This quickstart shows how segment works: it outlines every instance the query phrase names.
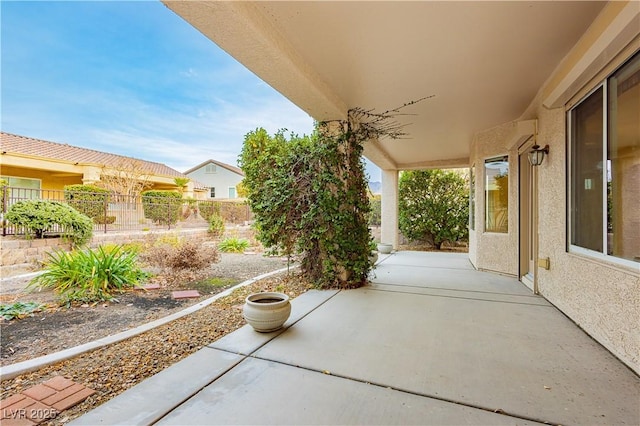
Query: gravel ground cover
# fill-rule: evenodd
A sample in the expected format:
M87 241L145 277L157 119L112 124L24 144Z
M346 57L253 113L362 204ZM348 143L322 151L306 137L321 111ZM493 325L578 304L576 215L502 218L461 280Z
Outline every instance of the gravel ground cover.
M245 324L242 314L242 306L247 295L259 291L279 291L289 294L292 299L307 290L310 286L294 274L281 273L237 290L231 295L215 302L199 311L134 337L82 355L0 383L1 392L0 398L4 399L25 389L40 383L56 375L61 375L93 389L97 392L80 404L61 413L47 424L55 425L64 424L114 397L129 388ZM258 255L250 256L224 254L221 263L216 264L217 275L235 279L239 282L286 266L286 261L279 258L266 258ZM138 320L132 306L127 306L117 315L129 315L129 324L138 325L147 322L155 317L162 317L212 296L208 294L199 299L190 299L183 306L160 308L150 316ZM94 339L95 330L78 320L80 325L72 332L68 331L57 334L54 340L63 340L65 335L72 335L66 341L69 348L77 341L84 343ZM51 352L52 347L31 341L28 359ZM8 337L5 333L9 325L18 325L25 319L2 323L2 347L8 346ZM72 308L79 310L96 310L98 317L110 309L97 306L86 308ZM121 331L119 325L103 335L109 335ZM44 313L40 323L54 322ZM215 291L222 291L228 284ZM38 319L37 313L33 318Z
M72 306L68 308L58 306L55 295L52 291L28 292L24 290L30 278L2 280L0 303L28 302L33 301L47 305L47 309L22 319L9 321L0 320L0 332L2 343L0 347L0 365L7 365L48 354L117 333L181 310L208 298L238 283L262 274L286 267L286 260L276 257L223 253L219 262L212 265L205 280L194 281L187 279L169 282L161 276L155 277L153 282L161 285L161 289L149 291L134 290L116 296L118 302L107 302ZM175 300L170 296L173 290L196 289L201 294L200 298Z

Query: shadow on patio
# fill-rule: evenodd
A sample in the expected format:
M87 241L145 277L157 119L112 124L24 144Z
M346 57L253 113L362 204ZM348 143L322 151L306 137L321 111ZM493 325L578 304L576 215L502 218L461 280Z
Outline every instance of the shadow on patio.
M640 424L640 378L541 297L534 295L516 279L474 270L465 254L400 252L380 260L371 286L349 291L310 291L293 301L293 311L286 330L262 335L245 326L76 420L74 424L331 424L534 424L541 421L556 424Z

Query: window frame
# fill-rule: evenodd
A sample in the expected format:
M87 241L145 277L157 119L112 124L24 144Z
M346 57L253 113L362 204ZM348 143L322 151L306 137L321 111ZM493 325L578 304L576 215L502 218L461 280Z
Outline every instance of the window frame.
M578 100L568 105L565 112L566 128L566 150L567 154L566 171L566 186L567 190L566 203L566 252L572 254L621 266L630 267L638 271L640 270L640 262L631 260L616 256L607 254L608 237L607 198L607 178L609 169L608 160L608 153L610 136L609 115L609 82L611 77L633 59L638 51L627 58L605 76ZM574 180L573 169L573 111L602 88L602 100L603 112L602 116L603 132L602 150L601 159L603 163L601 178L602 182L602 244L599 252L591 249L572 244L573 236L573 224L572 217Z
M35 178L19 176L5 175L1 175L0 179L5 179L8 183L7 187L14 190L13 194L9 196L9 200L17 201L24 200L37 200L42 198L43 189L42 186L42 178ZM17 179L34 181L38 183L38 188L31 188L19 186L15 186L15 181L13 186L11 180L13 179ZM23 190L25 195L19 195L21 194L20 190ZM36 196L35 198L31 196L27 197L27 194ZM18 190L16 196L16 189Z
M475 195L476 197L476 186L475 177L476 179L475 162L469 169L470 178L469 180L470 184L469 193L469 229L475 232L476 204Z
M214 187L209 187L209 198L216 198L216 188Z
M483 201L484 206L483 210L483 219L482 232L486 234L509 235L511 231L509 224L509 211L510 204L509 187L511 183L509 179L511 166L510 161L511 159L509 154L498 155L484 158L482 164L482 169L483 179L482 183ZM507 163L507 189L506 218L507 224L506 231L490 230L487 229L488 212L487 197L488 186L487 175L487 164L494 162L501 162L499 161Z

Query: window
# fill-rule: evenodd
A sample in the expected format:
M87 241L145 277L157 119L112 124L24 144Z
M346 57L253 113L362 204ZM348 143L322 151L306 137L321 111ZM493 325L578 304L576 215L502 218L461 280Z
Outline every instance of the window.
M640 263L640 119L640 54L636 54L632 59L613 74L569 112L570 150L570 192L569 221L570 246L575 252L583 249L605 256L610 256Z
M236 188L234 187L229 187L228 190L228 194L229 198L236 198Z
M475 231L475 164L470 169L470 180L469 207L469 211L470 229Z
M211 198L215 198L215 187L210 187L210 192L209 197Z
M217 168L215 164L210 163L206 165L205 169L205 173L212 174L217 172Z
M18 177L1 176L0 178L6 180L11 188L10 197L15 201L27 199L40 199L41 179L22 178Z
M485 231L489 232L508 233L508 156L504 156L485 160Z

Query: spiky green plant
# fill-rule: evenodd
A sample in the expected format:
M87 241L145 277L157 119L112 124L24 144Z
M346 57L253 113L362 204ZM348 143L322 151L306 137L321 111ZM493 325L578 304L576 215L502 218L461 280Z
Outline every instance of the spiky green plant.
M78 250L70 252L55 250L48 254L49 258L45 265L45 272L33 279L29 284L29 288L42 289L52 289L57 293L62 303L103 301L104 300L113 300L113 293L121 292L136 285L148 275L137 266L137 251L119 246L107 249L101 246L94 250Z
M249 246L249 242L245 239L241 239L233 237L225 239L218 244L218 249L223 252L240 253L244 252Z

